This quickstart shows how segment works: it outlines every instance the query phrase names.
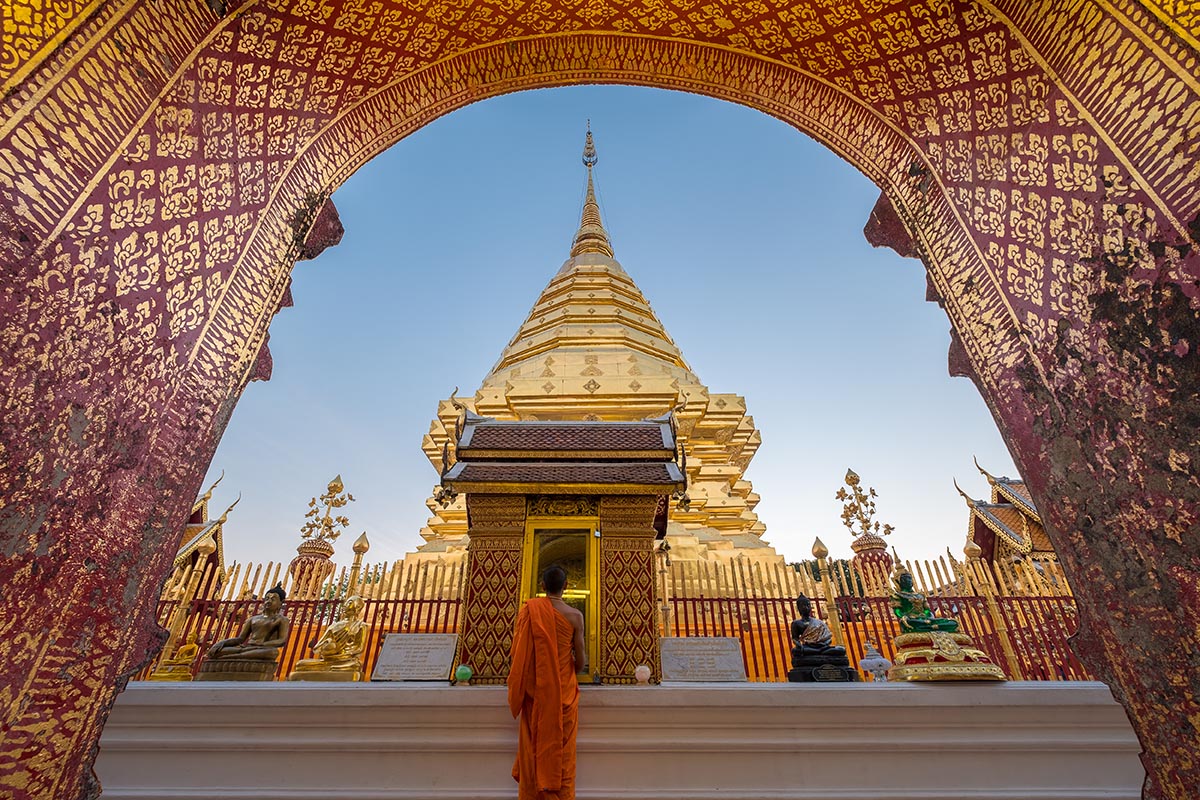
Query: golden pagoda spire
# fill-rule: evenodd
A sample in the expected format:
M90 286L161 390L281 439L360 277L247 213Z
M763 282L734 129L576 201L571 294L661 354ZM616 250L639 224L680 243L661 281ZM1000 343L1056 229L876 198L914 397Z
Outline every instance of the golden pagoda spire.
M594 144L589 121L582 161L587 169L588 178L586 195L579 229L569 256L575 257L585 253L599 253L612 258L614 254L601 220L600 211L595 195L592 170L598 159Z

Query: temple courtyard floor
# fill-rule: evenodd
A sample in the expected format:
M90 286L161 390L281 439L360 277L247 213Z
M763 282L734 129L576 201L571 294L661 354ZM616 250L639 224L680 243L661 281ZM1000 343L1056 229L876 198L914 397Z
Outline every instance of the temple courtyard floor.
M585 687L581 694L577 797L581 800L780 800L784 798L834 800L966 800L1139 799L1143 776L1138 743L1124 713L1103 684L1067 682L915 684L695 684L642 687ZM449 687L442 684L132 683L119 698L105 728L96 768L106 800L405 800L514 798L517 790L509 775L516 746L516 727L509 715L504 687Z

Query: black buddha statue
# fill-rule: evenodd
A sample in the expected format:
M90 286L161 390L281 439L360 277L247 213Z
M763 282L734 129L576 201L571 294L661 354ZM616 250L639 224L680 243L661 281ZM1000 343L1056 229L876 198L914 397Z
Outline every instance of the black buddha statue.
M858 680L857 672L850 668L844 647L832 645L832 632L824 621L812 616L812 601L802 593L795 602L801 618L791 621L790 632L793 644L792 655L792 668L789 672L789 682L845 682Z

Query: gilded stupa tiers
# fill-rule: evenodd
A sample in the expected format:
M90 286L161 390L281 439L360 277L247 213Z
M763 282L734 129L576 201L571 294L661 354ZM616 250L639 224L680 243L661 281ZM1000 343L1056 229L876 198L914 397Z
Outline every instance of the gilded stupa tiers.
M637 420L658 416L676 407L680 441L685 451L690 505L686 512L672 505L667 534L672 559L717 559L741 556L781 560L761 537L766 528L753 511L759 499L743 474L762 441L742 396L711 393L692 370L639 289L615 257L596 199L593 174L597 154L589 131L583 160L587 170L587 187L580 224L569 256L541 293L531 311L473 397L443 400L422 446L436 470L442 472L444 453L452 453L455 425L463 405L484 416L502 420ZM426 503L434 515L420 534L425 540L415 558L444 558L446 553L465 552L467 524L465 504L461 496L445 509L431 497Z

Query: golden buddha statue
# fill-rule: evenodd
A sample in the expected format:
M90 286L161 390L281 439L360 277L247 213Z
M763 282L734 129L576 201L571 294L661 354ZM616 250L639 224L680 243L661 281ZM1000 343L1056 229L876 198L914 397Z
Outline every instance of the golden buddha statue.
M339 620L328 627L312 649L315 657L298 661L293 672L288 676L288 680L333 681L359 681L362 676L362 658L367 636L367 626L361 618L365 603L360 596L352 596L343 601Z
M162 659L154 672L150 675L149 680L154 681L192 681L192 666L200 650L197 640L196 632L192 631L188 635L184 643L169 657Z

